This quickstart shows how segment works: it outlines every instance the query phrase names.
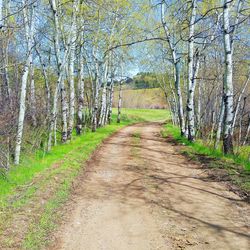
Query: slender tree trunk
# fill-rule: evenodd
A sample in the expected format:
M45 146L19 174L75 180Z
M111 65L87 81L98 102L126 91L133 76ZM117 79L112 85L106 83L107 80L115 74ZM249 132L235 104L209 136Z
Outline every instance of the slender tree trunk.
M70 52L69 72L70 91L69 104L69 115L68 132L67 136L69 140L71 139L73 127L74 127L75 107L75 94L74 77L74 73L75 55L76 45L77 33L77 29L76 16L78 12L79 6L78 0L74 0L73 7L73 15L72 34L72 38Z
M43 62L41 54L37 47L36 49L35 47L42 69L42 72L44 80L45 87L46 103L46 108L47 112L46 117L48 119L50 119L51 105L51 92L49 84L49 81L47 73L47 68L45 63Z
M244 93L248 85L250 77L250 73L248 76L248 77L243 86L243 88L240 94L239 95L236 106L233 118L232 130L232 134L233 134L235 126L238 113L241 101Z
M66 143L68 137L67 134L67 123L68 107L67 96L65 86L64 79L65 81L64 76L60 83L61 102L61 104L62 120L62 124L61 141L62 143Z
M112 107L113 103L114 89L114 84L113 77L112 77L110 86L109 97L109 103L108 118L108 123L111 124L112 118Z
M80 55L79 70L78 87L78 98L77 115L77 120L76 131L79 136L82 132L83 120L83 116L84 98L84 64L83 49L81 46L80 51Z
M179 124L181 132L181 136L184 136L185 132L184 118L183 107L182 93L181 89L180 80L180 62L178 61L174 63L175 67L175 87L178 99L178 108ZM175 56L174 57L175 59Z
M95 132L97 128L97 118L98 110L99 94L99 90L101 85L100 74L99 63L96 59L96 75L93 93L94 95L94 99L92 115L92 132Z
M22 140L24 124L25 113L26 107L26 101L27 83L29 71L30 66L32 61L33 39L33 34L34 30L33 28L34 22L33 24L34 10L34 4L33 4L29 7L31 8L30 15L30 24L29 26L28 11L29 6L25 6L26 4L27 3L23 0L23 5L24 6L23 10L25 27L25 31L27 42L27 58L24 66L21 83L21 91L19 103L19 109L18 126L17 130L16 143L14 161L15 164L18 165L20 161L20 155Z
M242 146L244 146L247 142L249 138L250 128L250 114L249 112L248 119L248 125L245 137L244 138L244 142L243 140Z
M244 112L246 104L246 99L248 98L244 97L243 102L243 106L241 112L239 123L239 127L238 142L238 146L242 145L241 144L242 138L242 125Z
M188 140L190 141L194 141L195 133L195 120L194 99L195 83L194 62L194 36L195 22L196 16L197 0L192 0L192 9L190 21L189 26L189 36L188 45L189 43L188 50L188 88L187 109L188 129Z
M224 39L225 63L224 86L224 103L225 107L224 126L223 131L224 129L223 140L223 150L225 154L228 154L233 153L233 140L232 136L233 114L233 101L234 103L233 96L233 81L232 50L230 32L231 27L230 26L229 6L230 4L228 0L224 0L223 13L223 27L224 31L223 35Z
M35 128L37 126L36 113L36 103L35 88L34 71L34 69L33 58L30 65L30 102L31 114L32 124Z
M210 138L209 143L212 143L214 136L215 122L215 111L212 111L211 120L211 125Z
M8 100L9 100L10 107L12 107L12 93L10 85L9 70L9 49L10 41L9 34L6 39L6 45L4 51L4 65L5 65L4 69L5 83L7 91ZM9 19L7 16L11 15L10 14L10 0L5 0L4 5L6 19L5 20L5 25L7 28L7 32L9 32Z
M99 80L97 80L96 86L95 88L94 103L92 115L93 117L92 128L92 132L95 132L97 128L97 119L98 107L99 91L99 85L98 87L99 83L98 84Z
M223 123L224 115L225 107L224 102L224 98L222 97L220 108L220 112L218 121L218 125L216 134L216 138L214 148L217 149L218 149L219 144L221 137Z
M107 103L107 89L108 73L108 62L106 62L105 69L104 80L104 84L102 93L101 106L100 117L99 122L99 126L104 126L105 124L105 118Z
M177 57L176 49L172 42L171 41L170 33L169 33L167 25L165 19L165 3L166 2L162 1L161 6L161 19L164 30L166 35L167 41L169 45L171 51L174 67L175 72L174 77L175 75L175 88L178 100L178 110L179 124L182 137L185 133L185 127L183 109L183 105L181 88L180 81L180 59L178 58Z
M200 136L201 122L201 83L199 83L198 86L198 90L197 105L197 129L196 136Z
M62 125L61 140L64 144L67 140L67 114L68 108L66 95L66 91L64 81L64 76L65 76L67 60L70 52L70 46L72 42L72 37L69 33L69 37L64 54L63 60L61 60L60 42L60 36L59 38L60 31L60 27L57 7L56 2L55 0L50 0L51 10L52 8L53 14L53 18L55 29L54 37L55 51L57 63L58 78L57 83L57 88L55 92L54 97L53 106L54 104L51 121L52 125L50 127L54 129L55 137L55 142L56 140L56 130L57 108L57 103L58 93L57 89L60 90L61 98L62 121ZM72 27L71 28L71 33L72 31Z
M54 133L54 145L58 144L57 143L57 133L56 129L57 117L57 106L59 90L58 88L59 86L58 82L57 82L53 98L53 104L51 113L50 122L49 130L48 141L48 152L51 151L53 135L53 131ZM59 78L58 81L60 81Z
M119 84L119 90L118 105L118 110L117 123L120 123L121 119L121 114L122 100L122 79Z

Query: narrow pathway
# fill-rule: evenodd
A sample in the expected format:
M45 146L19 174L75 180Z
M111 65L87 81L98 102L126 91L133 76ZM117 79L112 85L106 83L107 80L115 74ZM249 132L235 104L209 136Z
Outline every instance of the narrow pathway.
M73 196L66 221L58 230L53 244L50 249L81 250L124 250L189 249L220 249L245 250L250 246L249 235L249 205L245 203L235 194L227 191L225 187L221 184L209 179L200 167L189 162L175 150L175 146L160 137L161 124L156 123L145 124L126 127L114 136L107 140L94 156L88 165L86 173L82 179L82 183Z

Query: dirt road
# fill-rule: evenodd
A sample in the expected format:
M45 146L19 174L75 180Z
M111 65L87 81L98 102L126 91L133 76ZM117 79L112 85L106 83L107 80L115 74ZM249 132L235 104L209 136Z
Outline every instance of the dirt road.
M137 125L127 127L105 142L89 163L87 170L82 179L82 183L75 193L69 205L68 212L65 222L58 231L53 244L50 249L80 250L124 250L189 249L234 249L249 249L250 244L249 237L249 205L244 202L236 195L226 190L224 185L209 179L200 166L191 163L176 151L176 147L159 136L161 125L156 123Z

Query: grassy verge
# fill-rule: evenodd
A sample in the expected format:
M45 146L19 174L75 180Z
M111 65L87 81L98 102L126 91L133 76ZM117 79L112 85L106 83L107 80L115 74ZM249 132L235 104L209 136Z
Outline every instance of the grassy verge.
M163 120L167 118L167 112L162 110L135 110L126 110L126 114L123 111L122 120L120 124L115 123L116 115L112 116L114 121L111 125L98 129L96 133L88 132L80 137L74 137L69 144L55 146L49 154L44 155L39 152L33 156L24 158L21 165L17 167L12 167L7 177L0 179L0 249L17 247L19 249L39 249L47 244L50 232L55 228L60 216L58 212L68 198L72 185L86 161L102 141L121 128L132 123L144 121L152 121L152 116L157 120Z
M218 174L218 179L223 176L224 180L229 180L239 188L233 188L238 192L247 199L249 199L250 187L250 163L248 159L249 152L249 148L244 148L244 151L240 154L234 155L230 155L224 156L221 150L216 150L211 146L206 144L200 140L193 143L191 143L185 138L180 136L179 129L171 124L167 124L162 132L164 137L170 136L177 142L181 145L186 146L181 149L182 153L187 156L191 159L202 163L204 167L209 169L218 170L214 173Z

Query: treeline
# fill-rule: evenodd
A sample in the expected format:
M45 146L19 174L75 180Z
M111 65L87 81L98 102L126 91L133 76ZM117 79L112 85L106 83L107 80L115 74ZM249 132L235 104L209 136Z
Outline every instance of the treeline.
M0 159L1 167L8 169L11 162L19 164L21 155L33 150L40 149L49 152L52 146L59 142L64 143L72 139L72 133L81 134L84 128L89 128L93 131L111 121L114 83L114 79L118 79L118 84L122 84L123 67L125 54L122 49L117 49L115 53L110 48L122 40L122 34L132 32L128 17L131 13L131 3L127 1L86 1L74 0L70 1L56 0L27 0L15 1L5 0L0 2L0 29L1 34L0 41L1 64L0 121ZM120 121L120 113L117 120Z
M160 34L155 33L156 38L161 40L157 44L157 50L153 49L154 58L150 62L148 66L160 72L157 76L170 107L173 123L179 125L181 135L187 137L189 141L193 141L197 138L203 138L216 148L223 146L224 154L232 154L236 145L241 146L249 143L250 122L249 89L249 79L250 75L249 60L249 2L244 0L202 1L169 1L156 1L154 7L155 12L159 15L154 24L161 26Z
M21 156L30 150L43 149L47 153L58 141L65 143L71 140L73 133L80 134L87 128L96 131L97 127L103 126L111 121L114 83L118 83L119 96L118 105L118 123L121 117L122 89L128 65L134 58L134 51L130 52L129 47L136 44L142 45L144 62L149 68L148 72L156 72L151 74L141 74L135 77L137 84L160 84L164 92L171 111L173 122L180 126L180 133L191 141L198 137L209 138L218 147L222 137L224 153L232 153L235 142L242 146L247 143L250 130L249 99L249 7L246 0L221 0L217 1L157 0L152 1L112 0L72 0L68 1L58 0L24 0L18 1L2 0L0 4L0 43L1 63L0 102L0 162L2 167L8 168L10 161L19 164Z
M141 72L137 74L127 83L128 85L129 86L134 89L144 89L155 88L159 88L160 86L159 81L158 83L157 77L155 73L147 72Z

